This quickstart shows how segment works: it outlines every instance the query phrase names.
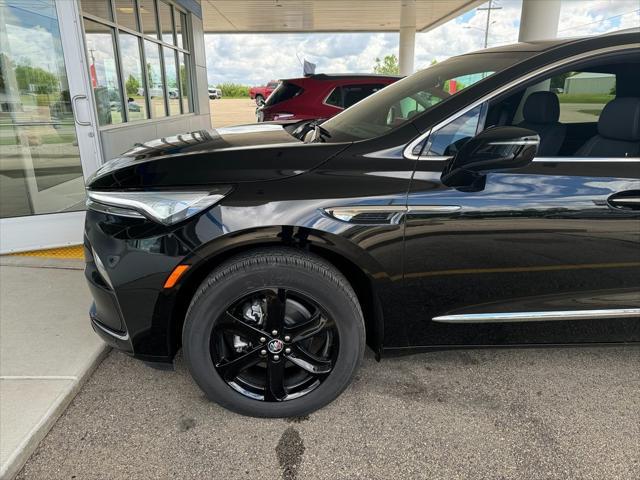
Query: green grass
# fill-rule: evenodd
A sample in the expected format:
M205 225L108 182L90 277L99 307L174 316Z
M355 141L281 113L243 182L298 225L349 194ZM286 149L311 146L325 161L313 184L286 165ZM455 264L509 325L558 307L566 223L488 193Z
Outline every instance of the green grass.
M249 96L249 87L244 85L229 82L229 83L218 84L217 88L221 89L223 98L243 98Z
M574 103L597 104L605 104L614 98L614 95L602 94L558 94L558 98L560 103Z
M591 115L598 117L602 111L602 109L580 109L582 110L578 110L578 112Z

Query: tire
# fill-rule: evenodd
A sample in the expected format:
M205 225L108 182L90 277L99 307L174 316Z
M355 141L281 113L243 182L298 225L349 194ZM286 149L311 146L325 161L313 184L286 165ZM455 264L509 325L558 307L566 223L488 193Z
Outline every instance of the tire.
M326 405L338 397L349 384L363 357L365 345L365 330L362 312L355 293L346 278L330 264L318 256L288 248L263 248L244 253L230 259L216 268L202 283L193 298L187 313L183 329L183 343L184 357L193 378L209 399L230 410L245 415L257 417L293 417L306 415ZM292 363L291 355L287 356L281 348L290 344L271 339L268 343L267 359L249 368L262 372L261 365L265 363L264 397L249 397L244 390L236 388L239 376L231 382L220 373L223 366L231 364L231 360L218 363L214 359L225 346L217 347L226 324L222 319L227 319L233 302L240 302L252 295L259 295L265 289L272 289L276 292L286 291L283 313L283 334L288 332L286 322L291 322L292 306L300 305L300 297L318 305L321 312L311 318L325 318L328 342L333 358L326 361L331 367L329 373L311 374ZM306 374L317 386L300 396L286 394L281 401L274 400L269 392L271 388L269 368L281 364L284 392L292 391L286 385L286 373L293 371L296 379ZM273 362L272 342L283 351L279 362ZM285 336L284 340L290 340L296 354L295 338ZM267 307L265 326L270 320L271 307ZM301 342L317 342L318 337ZM230 355L245 355L230 350ZM258 348L251 343L247 350ZM242 322L248 322L247 317L241 317ZM323 340L325 332L319 334Z
M264 101L264 97L261 95L256 95L255 97L255 101L256 105L260 105L262 101L263 103Z

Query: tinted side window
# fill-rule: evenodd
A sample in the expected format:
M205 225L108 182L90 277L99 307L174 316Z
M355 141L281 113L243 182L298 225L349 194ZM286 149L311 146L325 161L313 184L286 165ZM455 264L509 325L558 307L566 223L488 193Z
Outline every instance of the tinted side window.
M334 106L339 108L343 108L342 99L342 87L335 87L326 99L324 103L328 105Z
M376 84L363 84L361 85L346 85L342 87L343 93L343 100L344 108L348 108L363 99L383 88L386 85Z
M509 96L490 105L486 125L515 125L532 130L540 136L538 157L598 156L617 157L634 153L633 137L627 137L623 130L624 126L632 124L632 115L625 118L625 98L640 96L637 78L639 58L634 53L612 62L610 56L591 59L578 66L574 64L571 69L561 70L532 84L515 89ZM618 143L628 141L627 147ZM603 118L607 111L610 115ZM608 105L613 105L608 109L604 108Z
M449 123L430 135L426 155L443 156L454 155L464 143L476 135L481 110L481 106L477 106Z
M608 73L588 72L571 72L551 78L551 90L557 94L560 102L560 122L565 123L597 122L601 112L606 104L615 97L616 87L616 75Z
M273 105L295 97L301 94L303 90L300 86L287 82L282 82L271 94L268 98L266 102L267 106Z

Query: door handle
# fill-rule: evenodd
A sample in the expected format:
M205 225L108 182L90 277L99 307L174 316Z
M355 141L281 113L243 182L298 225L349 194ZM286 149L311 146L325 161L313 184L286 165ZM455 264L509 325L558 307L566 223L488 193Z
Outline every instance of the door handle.
M640 190L631 190L617 193L613 195L608 198L608 202L612 207L620 209L625 209L640 210Z
M83 94L79 94L72 97L72 105L74 116L75 123L81 126L91 126L91 121L84 121L79 119L79 112L82 110L78 106L77 101L82 99L87 100L87 96ZM86 108L84 113L88 113Z

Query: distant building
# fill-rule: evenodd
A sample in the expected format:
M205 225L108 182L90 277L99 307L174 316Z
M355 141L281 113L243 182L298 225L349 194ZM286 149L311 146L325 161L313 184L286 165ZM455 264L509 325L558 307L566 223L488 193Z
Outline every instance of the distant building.
M602 94L602 92L608 92L615 87L615 76L610 74L591 72L583 72L567 78L566 77L564 84L564 94Z

